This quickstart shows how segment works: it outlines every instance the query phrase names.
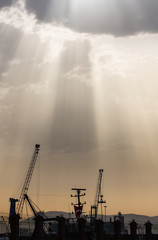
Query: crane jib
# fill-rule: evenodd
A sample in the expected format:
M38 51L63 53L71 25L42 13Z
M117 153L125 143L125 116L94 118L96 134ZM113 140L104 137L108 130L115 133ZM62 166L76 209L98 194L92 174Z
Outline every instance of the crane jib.
M35 165L38 155L40 149L40 145L36 143L33 155L28 169L24 183L22 189L19 199L17 206L17 211L16 211L20 216L22 212L23 211L24 201L24 195L27 194L28 189L30 184L33 172Z

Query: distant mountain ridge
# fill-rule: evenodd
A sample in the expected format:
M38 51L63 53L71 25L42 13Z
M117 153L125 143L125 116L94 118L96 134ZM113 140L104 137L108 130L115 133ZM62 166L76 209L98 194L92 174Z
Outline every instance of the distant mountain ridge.
M139 223L142 222L148 221L148 220L152 222L153 223L158 223L158 216L151 216L136 214L131 213L129 214L121 214L124 216L125 220L126 223L131 221L134 220ZM75 214L74 213L70 213L62 211L47 211L46 213L45 211L45 215L49 218L50 217L55 218L57 216L62 216L66 218L74 218L75 216ZM118 215L117 214L113 215L108 215L106 216L106 220L109 221L111 217L112 221L113 221L114 216ZM0 212L0 216L9 217L9 213L4 212ZM100 216L101 215L98 215L98 219ZM103 217L105 217L104 215Z
M124 217L125 223L127 224L131 222L133 220L135 220L138 224L142 224L148 221L149 221L154 224L158 224L158 216L151 216L135 214L129 213L131 214L122 214ZM66 218L74 218L75 216L75 214L69 213L62 211L49 211L45 213L47 217L51 217L62 216ZM116 214L114 215L107 215L106 217L106 221L110 221L110 217L112 221L114 220L114 216L118 215ZM98 218L102 217L101 216L102 215L98 215ZM105 218L105 214L103 217L104 218Z
M153 223L158 223L158 216L149 216L145 215L131 214L123 214L124 217L126 222L134 220L138 223L140 223L144 222L149 221Z

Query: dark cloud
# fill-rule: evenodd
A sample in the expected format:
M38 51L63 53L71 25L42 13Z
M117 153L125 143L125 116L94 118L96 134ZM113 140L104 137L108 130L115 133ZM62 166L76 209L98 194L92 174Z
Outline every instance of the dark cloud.
M69 0L58 0L60 1L49 0L41 1L43 0L38 0L30 1L32 0L27 0L25 4L27 10L32 12L36 15L38 20L41 21L45 21L47 22L52 21L63 22L65 18L66 19L67 19L69 14Z
M147 32L154 33L158 32L158 20L157 16L158 6L158 0L128 0L130 1L122 0L106 0L108 1L99 0L92 3L83 1L65 0L45 0L47 1L39 0L26 0L26 9L34 13L39 21L47 21L45 22L53 21L64 24L65 26L77 31L81 32L100 33L111 34L117 36L131 35L136 34L142 32Z
M0 0L0 8L11 6L15 1L16 0Z

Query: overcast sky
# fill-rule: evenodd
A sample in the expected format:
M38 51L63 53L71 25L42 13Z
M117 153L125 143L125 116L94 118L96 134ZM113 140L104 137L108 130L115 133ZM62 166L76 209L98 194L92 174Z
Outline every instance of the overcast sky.
M69 211L72 199L70 197L72 187L85 187L87 191L85 211L89 212L91 203L93 204L99 169L104 168L102 192L107 203L107 214L116 214L119 210L123 213L136 213L152 215L158 215L157 201L158 171L158 81L158 17L158 0L54 0L11 0L0 0L0 6L0 158L0 180L1 196L0 211L8 211L9 207L8 200L16 189L27 170L36 143L41 144L40 157L33 176L29 192L34 201L37 201L41 210L58 210Z

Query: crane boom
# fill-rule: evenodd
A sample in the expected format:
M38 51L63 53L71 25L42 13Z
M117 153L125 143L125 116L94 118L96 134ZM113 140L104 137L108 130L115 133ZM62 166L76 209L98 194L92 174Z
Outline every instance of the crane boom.
M17 213L21 216L24 204L24 195L27 194L28 189L29 187L33 172L35 165L38 155L39 149L40 149L40 145L36 143L34 151L29 167L22 189L19 200L17 206Z
M99 175L97 183L96 193L95 198L94 205L91 206L91 218L92 216L92 209L96 210L95 211L95 220L97 218L97 214L98 210L99 199L101 195L101 187L102 177L103 169L99 169Z
M94 206L95 205L96 206L98 206L99 200L99 198L101 194L101 185L102 177L103 169L99 169L99 175L98 180L96 193Z

